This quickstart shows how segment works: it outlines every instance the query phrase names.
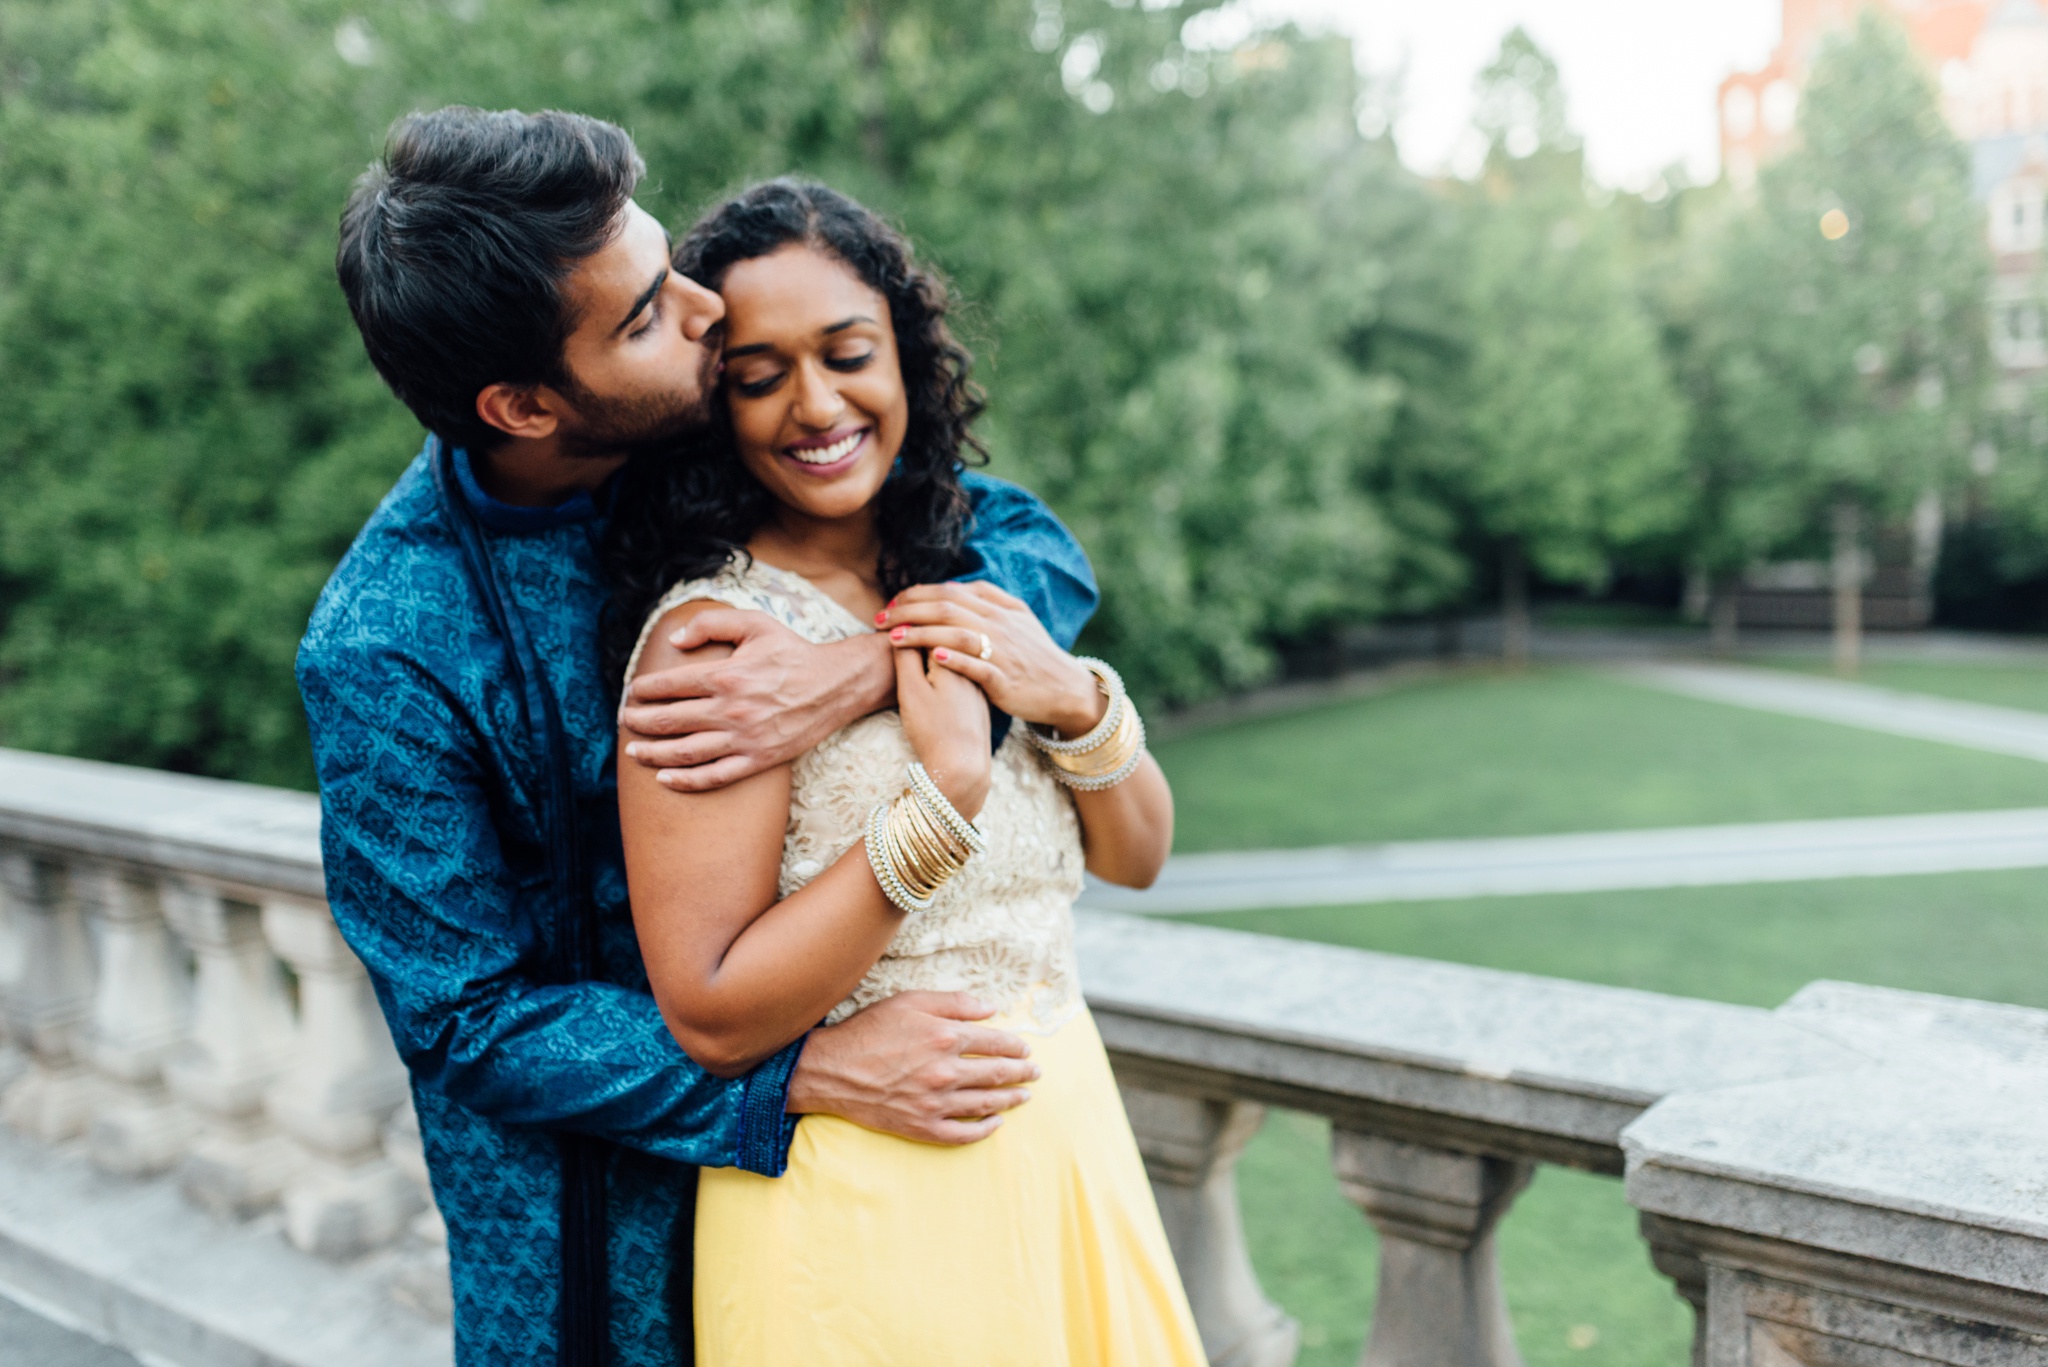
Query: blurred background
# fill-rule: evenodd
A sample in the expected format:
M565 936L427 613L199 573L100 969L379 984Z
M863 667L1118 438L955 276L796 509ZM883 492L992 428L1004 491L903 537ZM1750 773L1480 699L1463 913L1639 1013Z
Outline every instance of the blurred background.
M2048 15L2032 0L1481 0L1425 7L1368 0L1216 5L1193 0L0 0L0 745L302 788L312 777L290 660L320 584L422 435L369 369L331 274L337 210L394 116L443 103L579 109L626 125L651 168L641 202L673 228L748 180L793 171L819 176L890 214L956 283L986 388L992 469L1045 495L1095 558L1105 604L1084 645L1114 661L1154 712L1188 854L1930 814L1955 817L2047 806L2048 567L2048 342L2039 281L2048 179ZM1806 876L1588 892L1520 890L1203 913L1205 920L1287 935L1764 1006L1823 976L2048 1006L2048 875L2038 868L1933 867L1881 877L1841 860ZM1615 1184L1549 1168L1503 1229L1509 1296L1532 1364L1680 1362L1688 1315L1647 1264ZM1306 1364L1356 1356L1374 1243L1329 1176L1324 1122L1280 1114L1240 1173L1254 1255L1270 1293L1303 1322ZM1897 719L1991 716L2008 742L1942 738Z

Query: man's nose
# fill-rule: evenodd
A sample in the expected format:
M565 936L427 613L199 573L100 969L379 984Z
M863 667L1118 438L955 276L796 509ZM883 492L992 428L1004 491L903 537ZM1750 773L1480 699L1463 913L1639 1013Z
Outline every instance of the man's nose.
M683 334L690 342L699 342L719 323L724 319L726 310L723 299L717 293L678 273L672 273L671 278L681 292L680 314Z

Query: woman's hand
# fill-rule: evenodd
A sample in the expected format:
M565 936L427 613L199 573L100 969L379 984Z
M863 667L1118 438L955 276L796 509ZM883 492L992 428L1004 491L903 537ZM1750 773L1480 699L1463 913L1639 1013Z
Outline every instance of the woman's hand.
M977 684L961 674L926 662L926 653L915 647L896 649L897 700L905 732L922 763L942 793L971 821L980 811L988 796L992 767L988 698Z
M1027 605L989 583L950 583L907 588L877 618L898 647L928 649L934 664L974 681L995 705L1019 720L1053 728L1070 739L1087 733L1101 719L1108 704L1093 675L1051 639Z

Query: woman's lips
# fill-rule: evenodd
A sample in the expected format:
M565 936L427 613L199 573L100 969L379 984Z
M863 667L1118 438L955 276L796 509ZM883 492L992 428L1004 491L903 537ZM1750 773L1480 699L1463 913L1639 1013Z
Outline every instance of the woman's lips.
M833 434L786 446L778 453L786 460L807 474L818 477L832 477L844 472L857 462L864 449L871 428L864 427L843 433Z

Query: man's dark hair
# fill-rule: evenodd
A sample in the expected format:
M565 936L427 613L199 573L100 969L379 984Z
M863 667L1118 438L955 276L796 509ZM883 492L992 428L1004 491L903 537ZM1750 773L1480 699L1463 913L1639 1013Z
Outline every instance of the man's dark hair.
M908 424L897 461L877 499L880 587L888 596L914 584L943 582L968 568L969 500L960 480L964 466L987 460L972 426L986 405L970 375L973 358L954 338L945 322L954 298L940 273L917 259L909 241L874 212L824 185L786 177L754 186L706 213L673 250L675 270L711 289L721 289L731 268L798 243L837 259L887 301L908 405ZM616 686L645 616L666 589L682 580L714 574L759 529L775 502L740 460L724 401L714 404L714 426L674 451L648 451L627 464L614 503L603 555L614 584L604 634L605 678Z
M574 323L560 286L578 264L608 244L645 168L627 132L607 122L567 112L486 111L455 106L403 117L390 130L383 158L358 179L342 217L336 272L371 360L386 382L426 427L457 445L488 450L504 437L475 415L476 395L490 384L548 384L575 393L562 353Z

